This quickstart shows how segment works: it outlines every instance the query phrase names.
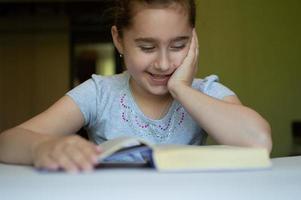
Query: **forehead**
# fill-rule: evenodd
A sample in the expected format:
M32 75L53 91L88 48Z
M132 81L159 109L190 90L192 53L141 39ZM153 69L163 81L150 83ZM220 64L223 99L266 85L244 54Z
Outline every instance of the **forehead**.
M171 4L173 5L162 7L153 7L140 5L136 5L135 12L133 16L131 26L125 30L125 35L127 31L129 34L133 34L139 37L149 37L158 38L177 37L184 34L187 35L192 29L192 28L189 22L189 17L187 11L181 6L177 4Z

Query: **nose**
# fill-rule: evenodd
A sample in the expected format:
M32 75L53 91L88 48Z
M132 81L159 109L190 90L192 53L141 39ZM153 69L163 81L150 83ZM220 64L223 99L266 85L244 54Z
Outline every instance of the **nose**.
M164 71L168 71L171 66L171 63L168 53L164 51L162 51L158 56L157 61L155 65L155 67L157 70Z

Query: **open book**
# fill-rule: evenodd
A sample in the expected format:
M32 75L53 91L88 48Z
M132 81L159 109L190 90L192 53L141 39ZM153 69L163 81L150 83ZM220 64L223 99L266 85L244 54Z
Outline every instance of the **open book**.
M99 162L99 167L106 166L115 166L113 165L126 166L136 165L143 166L150 166L155 168L160 171L192 171L223 170L235 170L258 169L262 169L271 167L271 162L267 150L262 148L255 148L220 145L201 146L189 145L162 144L158 145L152 145L142 140L135 137L129 137L125 136L110 140L101 144L103 151L98 160ZM139 153L144 160L136 161L116 161L116 158L121 158L133 154Z

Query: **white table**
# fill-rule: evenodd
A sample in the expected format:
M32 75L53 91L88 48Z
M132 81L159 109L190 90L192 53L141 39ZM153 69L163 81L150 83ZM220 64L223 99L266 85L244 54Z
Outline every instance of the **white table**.
M41 173L30 167L19 166L0 164L0 200L44 200L69 199L73 200L82 199L90 200L95 199L107 199L111 200L118 199L146 199L184 200L195 199L202 199L206 200L217 199L243 199L249 200L270 199L274 200L281 199L301 199L301 156L297 157L289 157L272 159L273 165L272 169L267 170L249 171L215 172L183 173L160 173L152 169L104 169L85 174L47 173Z

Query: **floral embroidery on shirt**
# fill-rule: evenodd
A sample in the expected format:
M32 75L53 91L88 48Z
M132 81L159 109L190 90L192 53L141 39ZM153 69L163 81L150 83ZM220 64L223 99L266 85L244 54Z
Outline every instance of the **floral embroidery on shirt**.
M122 93L120 97L119 101L121 108L121 117L122 121L123 121L136 130L139 134L151 136L155 136L159 141L162 141L168 139L175 129L180 126L183 122L185 118L185 113L183 107L179 105L178 106L172 114L168 113L169 117L165 120L162 120L159 122L152 121L139 116L131 106L128 102L127 99L128 98L126 93ZM140 130L142 129L143 131Z

